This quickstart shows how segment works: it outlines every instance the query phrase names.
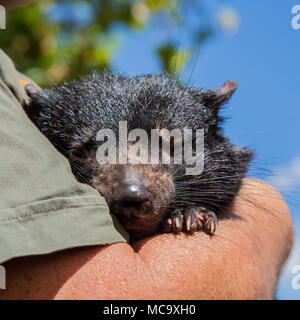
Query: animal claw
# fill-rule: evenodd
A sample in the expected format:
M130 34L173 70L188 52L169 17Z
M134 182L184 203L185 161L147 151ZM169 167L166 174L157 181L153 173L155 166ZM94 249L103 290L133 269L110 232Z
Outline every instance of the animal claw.
M181 213L177 213L173 218L173 224L172 226L173 232L177 233L182 231L182 217Z
M210 220L206 222L205 226L205 230L209 232L211 235L215 233L216 229L216 225L215 221L211 220Z
M198 214L198 220L202 222L205 230L208 233L212 235L215 233L217 224L218 224L218 219L214 212L206 209L205 208L201 208Z
M213 211L210 211L205 208L190 207L183 212L178 210L171 214L171 216L165 220L163 227L163 232L168 232L178 233L184 231L188 233L192 233L198 230L205 229L203 230L212 236L215 232L218 221L217 217Z
M189 231L191 230L192 218L190 214L188 214L185 216L186 220L185 218L186 222L186 231L190 232Z

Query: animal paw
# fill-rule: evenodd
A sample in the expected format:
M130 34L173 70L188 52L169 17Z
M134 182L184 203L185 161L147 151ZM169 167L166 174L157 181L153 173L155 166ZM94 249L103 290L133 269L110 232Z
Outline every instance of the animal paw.
M178 233L183 231L188 233L192 233L198 230L204 229L204 231L210 234L214 234L218 221L217 217L214 212L202 207L198 208L199 207L190 207L184 210L176 210L171 214L169 216L165 221L163 225L163 232L169 233L173 232L174 233Z
M218 219L215 213L212 211L202 207L200 208L198 208L198 213L197 218L202 222L205 232L206 232L211 235L215 233L218 222Z

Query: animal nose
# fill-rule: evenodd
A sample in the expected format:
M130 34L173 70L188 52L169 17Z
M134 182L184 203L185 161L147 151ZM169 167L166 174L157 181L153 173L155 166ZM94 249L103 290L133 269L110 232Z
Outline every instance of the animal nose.
M142 182L134 181L130 181L125 183L121 191L117 195L113 197L112 202L113 207L116 208L124 209L128 208L132 208L142 213L148 213L152 211L153 205L152 197L150 193L146 189Z

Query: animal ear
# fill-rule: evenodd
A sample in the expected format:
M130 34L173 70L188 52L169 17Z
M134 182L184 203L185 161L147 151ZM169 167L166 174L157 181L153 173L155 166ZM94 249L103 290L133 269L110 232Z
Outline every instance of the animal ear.
M38 88L34 85L33 84L29 84L25 86L25 90L27 94L31 99L30 103L26 105L24 105L24 109L28 116L31 118L38 114L41 108L46 105L49 105L51 99L50 98L50 91L48 90L42 90Z
M49 98L49 95L47 90L43 90L39 89L34 85L33 84L29 84L25 86L25 90L27 94L34 102L42 104L46 102Z
M221 88L208 90L204 92L204 101L203 101L206 105L215 107L219 107L223 104L230 98L237 88L238 87L238 83L237 82L233 80L229 80L223 84Z

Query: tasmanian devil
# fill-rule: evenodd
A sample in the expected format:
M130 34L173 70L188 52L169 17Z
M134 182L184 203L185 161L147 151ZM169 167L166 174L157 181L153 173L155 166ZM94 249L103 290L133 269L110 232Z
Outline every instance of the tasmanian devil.
M111 212L117 217L132 239L136 239L151 235L157 232L192 232L202 229L211 234L216 231L217 218L228 206L237 194L253 154L249 149L236 147L223 135L221 127L222 118L219 114L219 109L230 97L237 87L236 81L228 81L219 89L206 90L181 85L174 76L168 74L144 75L131 78L109 73L94 74L78 81L71 81L51 89L41 90L30 84L25 88L32 101L25 108L27 114L38 128L69 161L74 174L79 181L88 184L97 190L106 200ZM142 129L147 133L149 147L153 129L167 129L170 133L174 128L184 132L185 128L202 129L204 134L204 147L200 156L204 162L203 170L198 174L186 174L187 162L186 157L182 157L182 163L174 163L174 147L178 142L175 137L166 137L161 133L159 148L161 149L165 139L169 138L170 154L170 163L163 163L161 154L158 163L138 163L130 149L135 147L135 141L127 142L126 163L120 163L121 152L116 148L116 162L106 164L98 162L97 153L100 146L107 142L107 137L101 142L97 136L100 129L109 129L116 134L118 143L122 144L119 134L119 123L127 120L127 130ZM191 156L196 156L197 146L195 134L192 134ZM179 142L184 151L184 139Z

